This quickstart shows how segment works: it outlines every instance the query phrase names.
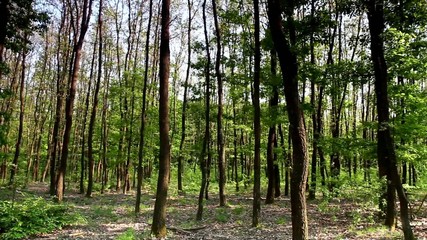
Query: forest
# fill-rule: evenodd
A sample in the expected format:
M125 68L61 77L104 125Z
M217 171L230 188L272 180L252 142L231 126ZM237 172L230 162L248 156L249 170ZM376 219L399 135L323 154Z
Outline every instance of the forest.
M427 239L427 1L423 0L60 0L0 0L0 239L362 239Z

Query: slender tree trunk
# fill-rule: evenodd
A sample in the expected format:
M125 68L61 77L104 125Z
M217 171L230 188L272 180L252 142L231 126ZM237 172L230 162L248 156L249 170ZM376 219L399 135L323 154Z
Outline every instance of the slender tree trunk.
M111 68L107 69L105 69L105 76L104 87L103 100L102 121L102 163L103 167L102 171L102 175L101 194L103 194L105 190L105 188L108 182L108 160L107 156L108 140L108 127L107 122L108 106L109 84L111 73ZM111 61L111 59L107 60L106 61L106 62ZM111 50L107 50L108 53Z
M166 235L166 204L170 170L170 157L169 134L169 111L168 107L169 75L170 55L169 42L170 37L169 33L170 17L170 0L162 0L162 15L161 24L162 28L161 32L160 61L159 75L160 83L159 93L160 97L159 104L159 122L160 142L159 171L156 198L154 209L153 220L151 231L157 238L164 238Z
M239 184L238 165L238 151L237 146L238 140L236 122L236 108L235 104L236 100L234 99L232 100L233 110L233 138L234 156L233 164L234 174L234 178L236 185L236 192L240 191L239 190Z
M98 30L95 35L95 39L93 47L93 52L90 70L90 73L88 87L86 95L85 104L85 109L82 126L83 125L82 135L81 152L82 150L80 161L80 165L81 169L80 174L80 192L81 194L85 193L84 186L84 182L85 174L87 169L86 168L85 155L87 154L86 149L86 141L85 134L87 122L87 116L89 111L91 87L93 79L94 68L96 56L96 47L98 44ZM89 172L89 184L93 184L92 175L93 177L93 172ZM91 171L91 168L89 168L89 171Z
M10 19L10 11L9 7L10 3L10 0L2 0L0 3L0 14L2 17L2 21L0 21L0 66L2 66L4 63L3 55L4 53L6 41L7 31L7 25ZM2 79L3 71L3 67L0 68L0 79Z
M149 14L146 37L145 50L145 57L144 76L144 80L142 102L141 119L140 134L140 138L138 154L138 170L137 179L138 177L137 185L137 189L135 209L135 213L139 214L140 210L140 205L142 192L141 192L143 176L143 156L145 144L145 135L146 115L146 111L147 105L146 105L148 78L149 53L150 39L151 27L153 4L153 0L150 0L149 7Z
M267 204L273 203L273 202L278 192L280 196L280 187L277 193L276 189L279 183L279 179L277 179L277 174L275 174L275 168L279 169L278 168L275 162L276 158L274 153L275 143L277 146L276 127L276 123L273 123L269 129L268 141L267 146L267 165L268 183L267 194L265 202ZM271 117L275 120L278 114L277 109L279 101L278 89L274 82L273 85L273 95L270 99L269 104ZM271 73L274 77L276 75L277 61L276 53L273 49L271 52Z
M260 194L261 186L261 163L260 154L261 148L261 125L260 118L261 120L260 99L260 64L261 60L260 39L260 30L259 7L259 0L253 0L254 10L254 24L255 28L254 37L255 43L254 66L254 91L253 95L254 117L254 137L255 141L254 158L254 173L253 202L252 228L258 226L261 208L261 198Z
M62 150L58 172L56 186L56 194L58 202L62 202L64 193L65 178L68 156L71 131L73 119L74 100L75 98L77 88L78 76L80 69L80 63L81 57L84 38L87 31L89 25L92 8L92 0L85 0L83 4L81 25L78 40L73 50L74 54L74 60L72 66L72 70L70 76L70 87L68 93L66 104L65 115L65 126L63 138L63 143Z
M198 208L196 218L199 221L201 221L203 216L203 204L205 191L207 183L207 164L205 158L207 151L209 155L210 127L210 65L211 59L210 55L209 42L207 30L206 11L206 0L204 0L202 7L203 11L203 18L204 32L205 42L206 46L205 47L207 60L204 71L205 71L205 80L206 78L205 87L205 130L203 144L202 152L200 157L201 179L201 184L198 199Z
M392 229L394 228L395 206L394 192L397 190L400 202L400 214L404 236L405 240L415 239L410 224L410 218L408 206L408 200L403 188L397 168L397 164L393 140L390 129L389 120L389 103L387 86L388 84L388 72L384 54L384 45L383 34L385 26L384 13L384 0L370 0L366 2L368 12L369 28L371 39L371 57L374 65L375 81L375 88L377 104L378 122L378 130L377 134L378 144L377 148L378 154L378 162L380 174L385 173L387 180L387 208L386 225ZM394 207L392 210L390 206Z
M220 69L221 63L221 36L218 19L217 12L216 0L212 0L213 15L214 19L215 30L217 50L216 55L215 70L217 81L218 87L217 91L218 95L218 103L217 126L217 137L218 157L219 179L219 190L220 206L226 206L225 187L226 178L225 173L226 173L225 166L225 151L224 147L223 124L222 120L223 116L223 82L221 73Z
M19 125L18 130L18 134L17 141L15 145L15 152L13 160L12 165L10 176L10 180L9 185L13 185L15 181L15 175L17 174L19 161L18 162L21 148L23 131L24 115L25 101L25 97L24 93L25 89L25 80L26 62L27 50L23 48L23 53L21 71L20 88L19 92L20 104ZM27 39L26 35L24 38Z
M103 4L103 0L100 0L99 4L98 27L99 44L98 49L98 67L97 80L96 80L94 96L92 107L90 120L89 124L88 141L88 158L89 162L88 177L89 175L86 197L92 197L93 181L94 164L93 151L93 134L95 125L97 110L98 102L98 98L102 73L103 61L102 55L103 53L103 33L102 28L103 24L102 15Z
M61 67L61 62L65 66L69 61L69 51L66 52L66 57L61 56L61 47L63 30L65 26L66 19L68 14L65 6L63 12L61 16L61 21L58 33L56 58L57 62L56 90L56 100L55 119L50 147L49 160L50 158L50 183L49 192L52 196L56 194L56 181L57 177L56 172L57 172L56 165L57 159L59 156L58 152L59 148L60 140L60 128L62 112L63 108L64 96L64 87L65 71ZM66 58L62 61L60 60Z
M180 148L180 155L178 159L178 191L182 191L182 177L183 167L182 163L183 159L183 155L182 153L185 140L186 128L186 115L187 103L188 87L190 75L191 65L191 35L192 17L191 13L192 8L192 4L193 4L191 0L188 0L188 14L189 14L188 18L187 41L187 65L186 76L184 86L184 94L183 98L182 117L181 115L182 122L182 126Z
M311 80L311 90L310 103L313 109L311 117L312 117L313 131L313 143L311 169L311 182L309 190L309 196L308 198L312 200L315 199L316 194L317 176L317 161L318 145L319 135L317 127L316 110L315 112L316 106L315 107L316 91L315 80L314 76ZM315 20L314 16L315 10L315 0L311 0L311 9L310 24L311 28L310 39L310 64L314 67L316 63L315 61L314 46L314 42Z

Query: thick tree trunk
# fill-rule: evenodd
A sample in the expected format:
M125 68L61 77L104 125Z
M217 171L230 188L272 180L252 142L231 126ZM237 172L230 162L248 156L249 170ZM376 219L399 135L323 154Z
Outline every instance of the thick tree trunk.
M159 121L160 143L159 166L159 171L156 198L154 209L153 220L151 231L156 237L161 238L166 237L166 204L170 170L170 157L169 134L169 109L168 105L169 77L170 53L169 42L170 37L169 33L170 17L170 0L162 0L162 15L161 24L162 28L161 33L160 56L160 63L159 74L160 84L159 93L160 97L159 104Z
M394 204L395 199L394 195L396 189L398 194L400 202L400 214L404 236L405 240L415 239L410 224L410 217L407 198L402 186L401 180L398 171L393 139L391 135L389 121L389 117L388 80L388 76L387 67L384 56L384 40L382 38L385 26L383 4L384 0L370 0L366 2L368 12L369 28L371 39L371 57L373 62L375 77L375 89L377 105L378 121L378 129L377 136L378 142L377 151L380 176L386 176L387 180L387 202L386 225L392 229L394 228L395 211Z
M292 233L293 239L308 239L308 224L306 206L305 192L308 170L308 161L306 136L303 113L300 104L298 93L298 82L297 78L298 72L297 56L292 52L291 47L286 40L282 27L281 10L280 2L276 0L268 0L268 16L273 40L278 56L282 72L282 76L284 84L285 97L287 105L287 109L290 126L290 134L292 139L293 149L293 156L291 184ZM288 20L289 36L291 36L291 42L295 42L295 29L293 25L293 8L294 2L290 0L287 3L286 13Z

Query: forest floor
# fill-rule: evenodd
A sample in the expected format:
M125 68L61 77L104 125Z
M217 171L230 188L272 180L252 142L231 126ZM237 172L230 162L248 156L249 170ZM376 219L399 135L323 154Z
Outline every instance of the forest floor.
M290 201L288 197L277 198L274 204L262 204L260 226L256 228L251 228L252 200L250 194L239 193L239 195L227 195L228 206L219 208L217 196L212 193L210 199L205 201L204 220L199 222L194 219L197 209L197 196L188 194L174 194L168 198L167 217L168 239L292 239ZM53 233L36 236L31 239L150 239L150 227L155 199L153 193L147 191L143 196L140 215L136 218L134 212L135 196L133 192L126 194L111 192L103 194L96 194L91 198L87 198L75 191L66 191L65 203L71 206L71 210L81 216L82 220L75 224ZM336 199L308 201L309 234L311 239L402 239L402 235L399 222L395 232L391 232L383 227L377 217L379 211L359 196L351 199ZM417 239L427 239L427 207L425 202L420 211L417 211L421 203L421 200L414 200L412 204L415 214L412 224ZM46 184L32 184L26 189L28 193L48 198ZM412 198L422 199L422 196Z

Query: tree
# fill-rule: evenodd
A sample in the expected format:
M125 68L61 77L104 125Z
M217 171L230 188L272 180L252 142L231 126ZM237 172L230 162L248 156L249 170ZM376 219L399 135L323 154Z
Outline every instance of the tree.
M252 226L257 227L258 225L261 208L260 204L261 200L260 192L261 184L261 179L260 181L261 173L260 174L261 166L260 160L261 130L261 125L260 120L261 116L260 105L260 64L261 60L260 39L260 31L259 8L259 0L253 0L254 10L254 22L255 30L254 34L255 44L254 69L254 90L253 95L254 117L254 133L255 137L254 162L254 174L253 201L253 205Z
M73 62L71 66L70 73L70 82L65 107L65 126L63 138L63 143L62 150L56 183L56 196L58 201L60 202L63 200L67 162L69 150L71 130L73 121L73 117L74 101L76 93L82 50L84 39L89 26L90 18L92 11L92 6L93 0L84 0L82 8L81 24L79 33L74 32L74 41L75 45L73 47ZM76 22L71 23L77 25L77 19ZM80 6L77 2L75 6ZM71 18L74 18L71 12ZM74 10L79 11L78 8Z
M276 123L275 123L278 113L279 96L278 87L275 79L276 75L277 61L276 52L272 48L270 55L271 66L272 88L272 96L270 97L269 104L270 117L273 122L269 127L268 139L267 148L267 168L268 182L267 193L265 203L270 204L274 202L274 198L280 196L280 175L279 168L277 162L277 155L274 150L277 145L276 127Z
M207 166L209 162L205 160L206 154L208 152L208 160L210 157L210 110L210 67L211 59L210 52L208 35L207 31L206 10L206 4L207 0L204 0L202 5L203 13L203 19L204 31L206 56L207 60L204 68L205 80L206 78L205 87L205 130L204 134L202 151L200 157L201 180L201 184L198 199L198 208L196 218L198 221L202 220L203 214L203 202L205 191L207 187Z
M86 196L90 198L92 194L93 182L94 163L93 150L93 135L96 117L97 112L99 89L100 91L100 84L102 75L103 59L102 55L103 51L103 23L102 16L103 4L103 0L100 0L99 4L98 23L98 27L97 27L99 39L98 62L98 70L93 101L92 109L91 114L89 125L88 140L88 145L89 173L88 186Z
M162 2L161 37L159 75L160 84L159 93L160 97L159 104L159 121L160 143L159 166L159 171L157 187L156 200L154 208L153 221L151 231L156 237L161 238L166 237L166 205L170 168L170 157L169 134L169 109L168 105L169 77L170 55L169 41L170 37L169 33L170 17L170 0L163 0Z
M146 41L145 50L145 60L144 79L143 88L141 117L140 136L139 149L138 153L137 182L137 190L135 210L136 214L140 212L141 190L142 186L143 170L143 152L145 144L145 129L146 123L147 93L148 76L149 54L150 38L152 14L153 0L150 0L149 11L149 16L148 20Z
M10 15L9 4L10 4L9 0L2 0L0 4L0 12L3 19L0 23L0 80L2 77L2 73L3 75L5 65L4 62L3 56L5 48L6 41L7 35L7 31L8 23L10 19Z
M291 176L291 198L292 220L292 235L293 239L308 239L308 225L305 195L305 190L308 172L308 162L306 136L303 113L300 104L298 90L298 64L296 54L291 50L291 46L286 38L282 28L281 9L281 5L279 1L275 0L268 0L267 4L268 10L268 17L273 41L279 60L281 69L288 115L290 126L290 133L292 141L293 151L292 164L293 168ZM293 25L293 16L294 4L293 0L288 0L286 3L285 14L288 19L287 23L291 43L295 44L295 29Z
M215 31L217 51L216 53L215 72L216 75L218 88L217 87L218 99L218 103L217 126L217 136L218 158L219 180L219 190L220 206L226 206L225 189L226 175L225 164L225 151L224 147L223 124L222 120L223 116L223 82L220 69L221 65L221 36L218 19L217 12L216 0L212 0L213 15L214 19Z
M184 85L184 92L181 117L182 121L181 126L181 138L179 148L179 152L177 175L178 173L178 191L182 191L182 182L183 162L182 164L183 158L183 149L185 140L186 128L186 116L188 91L191 65L191 40L192 14L192 1L188 0L188 19L187 42L187 64L186 75Z
M415 239L410 224L410 217L407 197L402 185L401 180L397 168L397 164L394 146L394 141L391 135L390 126L389 108L388 87L388 73L387 66L384 55L384 44L383 35L385 26L384 15L384 0L370 0L365 3L367 8L367 13L369 24L369 30L371 38L371 58L373 63L375 79L375 88L378 118L377 139L377 144L378 164L380 176L386 176L387 180L387 200L386 225L392 229L394 228L395 208L395 191L397 190L400 202L400 215L402 223L402 229L406 240Z
M20 85L19 95L20 101L19 127L18 132L18 136L15 147L15 152L12 164L13 164L11 170L9 185L13 185L15 179L14 179L18 169L18 161L21 149L23 130L24 116L25 98L24 94L25 89L26 63L27 49L24 48L23 51L21 76Z

